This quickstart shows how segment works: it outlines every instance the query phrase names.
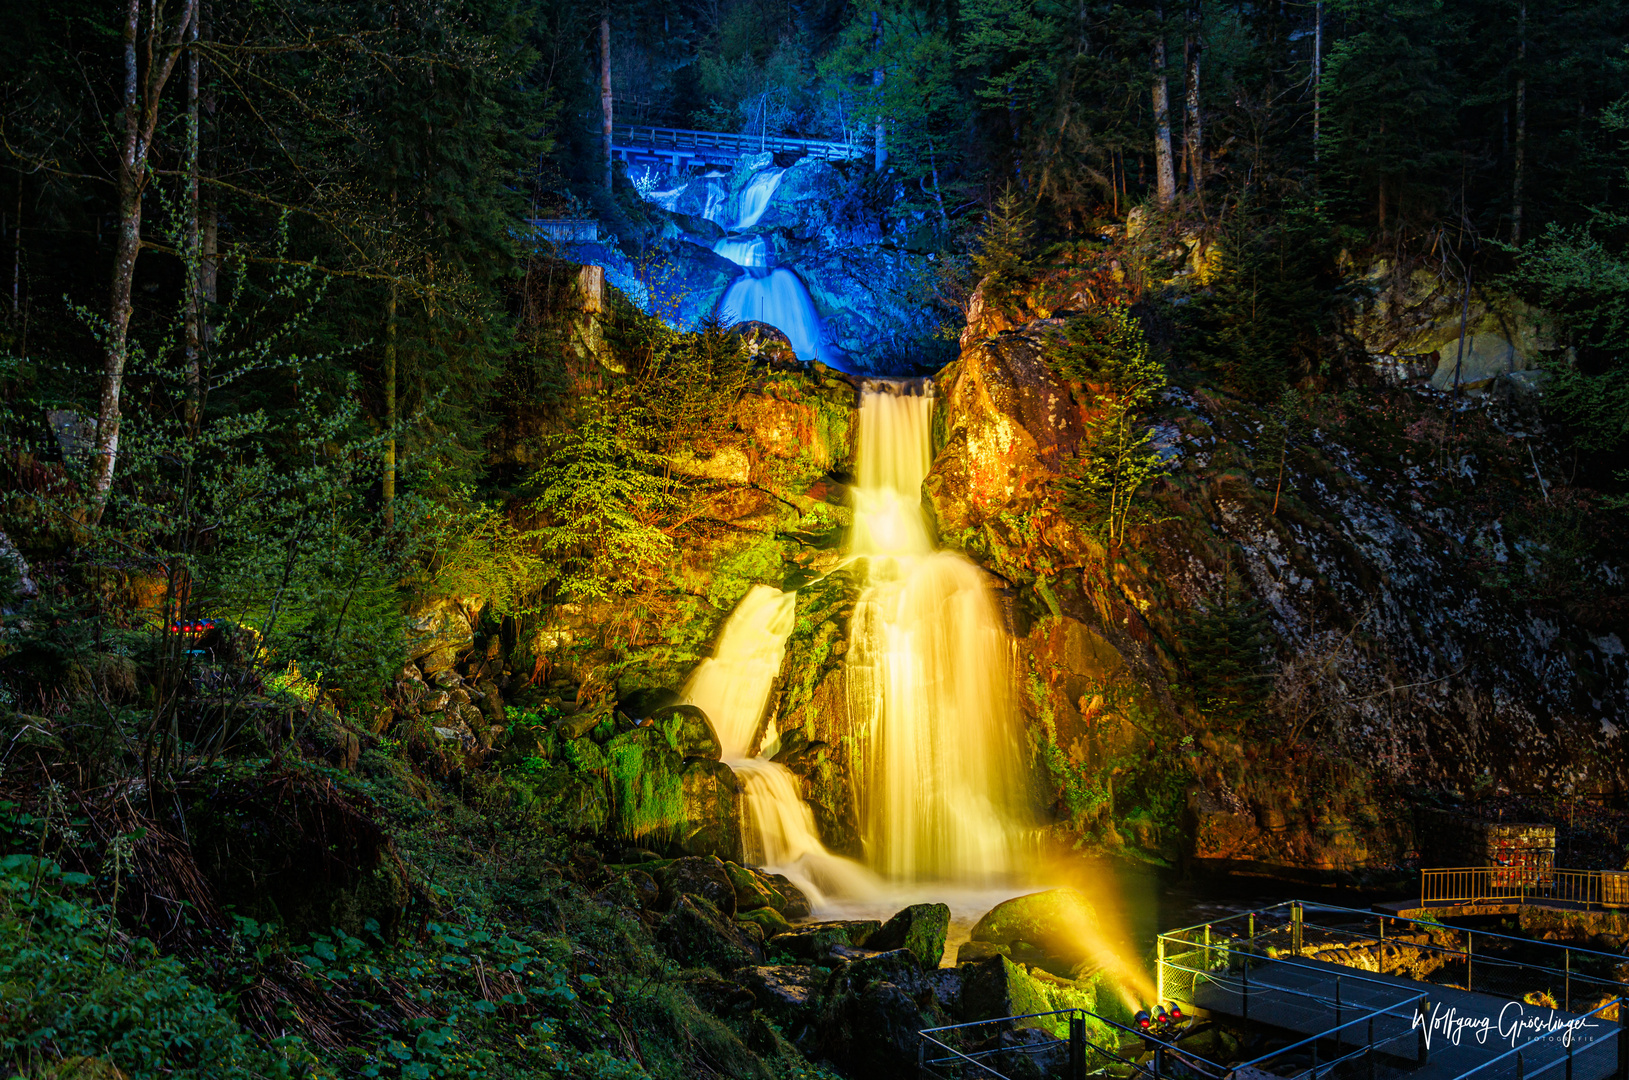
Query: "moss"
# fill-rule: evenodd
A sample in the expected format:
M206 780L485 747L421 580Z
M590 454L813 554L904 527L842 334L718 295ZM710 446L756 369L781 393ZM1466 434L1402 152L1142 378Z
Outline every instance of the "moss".
M605 746L615 827L621 834L633 839L670 836L686 819L686 803L681 760L660 731L642 727L615 737Z

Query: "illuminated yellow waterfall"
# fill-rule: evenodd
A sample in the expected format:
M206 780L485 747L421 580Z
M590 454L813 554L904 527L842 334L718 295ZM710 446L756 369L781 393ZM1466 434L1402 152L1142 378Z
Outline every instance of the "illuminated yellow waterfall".
M883 385L861 393L851 554L864 559L868 579L853 616L847 667L847 694L851 728L863 750L855 783L870 866L893 879L993 882L1012 871L1020 800L1006 633L979 570L959 554L933 550L921 504L921 485L931 463L932 396L907 387Z
M824 903L827 892L852 897L874 891L872 879L859 865L828 852L819 839L812 812L801 796L799 779L783 766L751 754L764 737L761 728L769 696L783 661L785 644L793 626L795 594L760 585L753 587L732 612L721 631L713 656L697 667L684 687L684 699L707 713L721 742L724 760L734 771L741 787L744 854L746 861L788 875L817 905Z

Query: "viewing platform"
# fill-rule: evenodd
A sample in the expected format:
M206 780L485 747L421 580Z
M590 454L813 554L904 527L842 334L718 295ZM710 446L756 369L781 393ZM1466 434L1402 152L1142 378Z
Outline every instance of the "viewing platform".
M996 1018L922 1031L920 1075L947 1078L1051 1075L1080 1080L1091 1074L1146 1080L1570 1080L1629 1080L1629 1033L1621 1020L1623 956L1385 914L1294 901L1157 936L1155 963L1156 999L1144 1008L1180 1007L1181 1021L1149 1024L1144 1012L1133 1027L1084 1010L1070 1011L1069 1041L1017 1039L1018 1030L1037 1022L1026 1016ZM1226 1029L1237 1052L1220 1061L1208 1056L1223 1042L1205 1037L1214 1028Z
M616 125L613 129L612 151L615 157L630 166L642 165L675 175L697 168L730 169L739 158L769 151L799 157L814 157L826 160L853 160L865 157L866 149L858 144L780 136L748 135L686 129Z

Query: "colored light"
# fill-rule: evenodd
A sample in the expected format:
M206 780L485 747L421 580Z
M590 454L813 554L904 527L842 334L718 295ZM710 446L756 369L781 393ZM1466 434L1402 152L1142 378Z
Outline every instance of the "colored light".
M1139 1010L1135 1015L1135 1020L1138 1026L1142 1028L1149 1028L1151 1025L1151 1018L1146 1010Z
M1184 1015L1179 1005L1173 1004L1170 1010L1169 1014L1171 1021L1179 1021L1184 1019Z
M1168 1023L1170 1019L1167 1012L1163 1006L1157 1006L1155 1013L1155 1019L1158 1023L1163 1024Z

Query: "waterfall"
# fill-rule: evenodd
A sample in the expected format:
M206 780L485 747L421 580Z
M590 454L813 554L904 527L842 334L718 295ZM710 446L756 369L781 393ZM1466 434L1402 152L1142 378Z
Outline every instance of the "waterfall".
M725 202L725 191L722 185L715 180L709 179L706 186L707 194L702 214L703 218L717 222Z
M784 593L765 585L753 586L725 622L712 657L700 663L682 690L685 700L701 708L712 722L727 758L743 758L752 754L774 679L782 666L785 643L793 627L795 593Z
M730 235L719 239L713 246L714 252L737 265L750 269L768 267L766 242L762 236L740 236Z
M1016 768L1019 750L1013 723L1007 636L979 570L961 555L933 550L919 492L930 463L931 395L868 387L861 396L852 554L865 560L868 578L852 618L846 692L851 720L863 751L855 782L870 865L893 879L949 879L967 883L994 881L1012 871L1021 793Z
M785 169L772 168L756 172L741 191L739 197L739 209L736 221L732 228L737 231L747 230L757 225L780 183Z
M747 272L730 284L719 303L718 314L725 325L746 321L759 321L775 327L786 334L796 355L803 360L819 359L830 362L831 348L823 343L823 328L807 288L799 277L789 269L778 268L761 277Z
M795 594L756 584L738 604L723 626L713 656L699 664L684 687L683 698L706 712L720 740L724 757L741 785L744 859L790 877L816 905L824 904L828 891L851 897L873 891L870 876L859 865L828 852L819 839L812 812L802 798L798 779L786 767L750 754L761 738L760 729L772 687L783 661L785 644L794 624Z

